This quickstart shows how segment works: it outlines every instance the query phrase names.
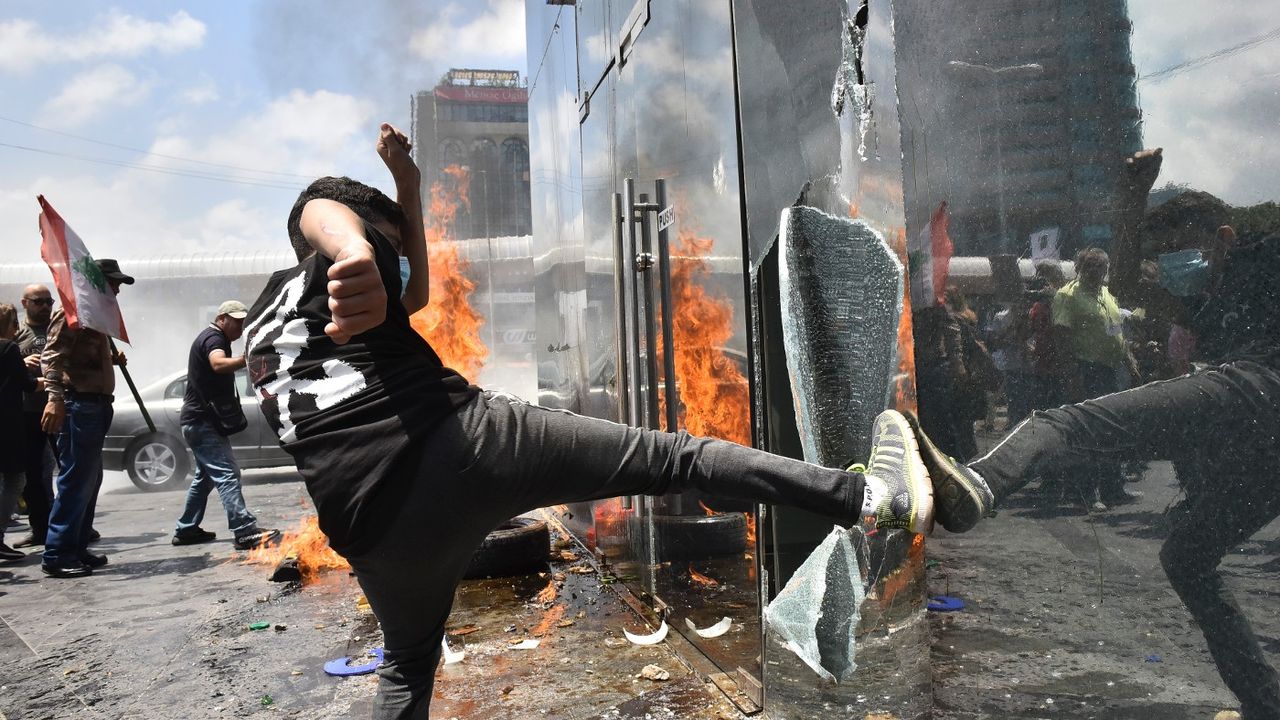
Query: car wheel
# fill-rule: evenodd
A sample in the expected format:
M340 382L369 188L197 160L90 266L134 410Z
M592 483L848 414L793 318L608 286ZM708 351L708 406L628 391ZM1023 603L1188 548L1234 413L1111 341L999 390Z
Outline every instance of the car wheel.
M142 491L151 492L175 489L185 484L189 473L189 462L185 446L174 438L164 435L157 434L143 437L133 443L125 453L125 468L132 482Z
M550 552L550 535L548 527L544 521L521 517L517 517L505 522L489 533L474 553L464 575L468 579L515 576L535 573L546 569Z

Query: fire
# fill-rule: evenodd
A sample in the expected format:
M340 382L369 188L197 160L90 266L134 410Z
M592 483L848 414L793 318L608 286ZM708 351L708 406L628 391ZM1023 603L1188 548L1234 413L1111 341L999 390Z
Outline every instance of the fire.
M746 378L723 349L733 334L733 306L727 298L709 295L704 286L710 271L704 259L713 247L714 239L700 237L688 230L681 230L672 252L673 343L675 347L676 380L683 411L681 426L693 435L719 438L750 446L750 415L749 392Z
M903 309L898 328L897 351L899 361L898 370L895 380L894 399L894 406L896 410L916 412L915 366L911 300L910 295L909 282L904 282ZM892 245L904 267L908 267L907 252L907 240L905 228L897 228Z
M534 598L535 604L546 604L554 602L558 596L559 589L554 581L550 581Z
M319 528L317 516L309 516L303 518L295 528L284 533L280 544L276 546L257 548L249 551L246 562L263 565L274 566L287 557L296 555L303 585L314 581L321 571L335 569L350 569L348 562L329 547L328 539Z
M708 516L712 516L720 514L710 508L704 503L705 502L700 501L698 503L700 507L704 512Z
M746 525L746 542L749 552L753 552L756 544L757 534L757 521L754 513L748 512L745 513Z
M415 330L430 343L446 366L456 370L465 377L474 378L483 366L489 352L480 337L479 330L485 319L470 306L469 298L476 284L464 275L469 263L461 259L453 242L458 213L469 208L469 170L452 164L444 169L444 178L431 186L431 198L424 229L427 241L430 279L430 303L411 317L411 323Z
M697 585L707 588L717 588L720 584L717 580L702 574L696 571L691 564L688 569L690 579Z

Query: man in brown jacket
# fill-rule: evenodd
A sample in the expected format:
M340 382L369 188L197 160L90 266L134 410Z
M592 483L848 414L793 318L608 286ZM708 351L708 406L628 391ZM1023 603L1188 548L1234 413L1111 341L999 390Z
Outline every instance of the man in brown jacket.
M112 419L115 382L114 365L125 363L123 355L113 351L109 338L103 333L87 328L70 328L61 307L51 318L46 346L41 358L49 398L41 419L42 430L57 437L60 470L56 480L57 494L50 514L42 567L47 577L74 578L91 575L93 569L107 564L107 556L90 554L88 548L97 495L103 476L101 457L104 439ZM114 259L96 260L113 293L118 294L121 284L132 284L135 280L122 272Z

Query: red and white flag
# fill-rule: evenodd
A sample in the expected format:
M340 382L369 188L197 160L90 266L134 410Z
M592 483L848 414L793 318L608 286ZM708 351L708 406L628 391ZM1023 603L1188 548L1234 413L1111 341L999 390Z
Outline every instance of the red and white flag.
M128 343L128 337L117 300L106 279L81 239L42 196L38 196L41 211L39 221L42 238L41 254L52 273L68 325L73 328L90 328Z
M910 275L913 307L922 308L943 303L949 273L949 264L954 251L953 245L948 233L949 217L947 211L947 204L944 200L933 213L928 224L909 247Z

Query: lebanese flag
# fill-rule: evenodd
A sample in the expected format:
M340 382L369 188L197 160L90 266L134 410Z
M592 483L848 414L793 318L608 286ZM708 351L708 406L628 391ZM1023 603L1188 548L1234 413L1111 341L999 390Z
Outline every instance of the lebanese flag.
M949 272L949 264L954 252L953 245L948 233L949 219L946 201L942 201L933 213L928 224L919 234L909 251L912 302L915 307L926 307L943 303Z
M81 239L41 195L37 198L42 210L39 217L40 230L42 235L41 256L51 270L68 326L72 328L88 328L125 341L129 341L117 300L108 283Z

